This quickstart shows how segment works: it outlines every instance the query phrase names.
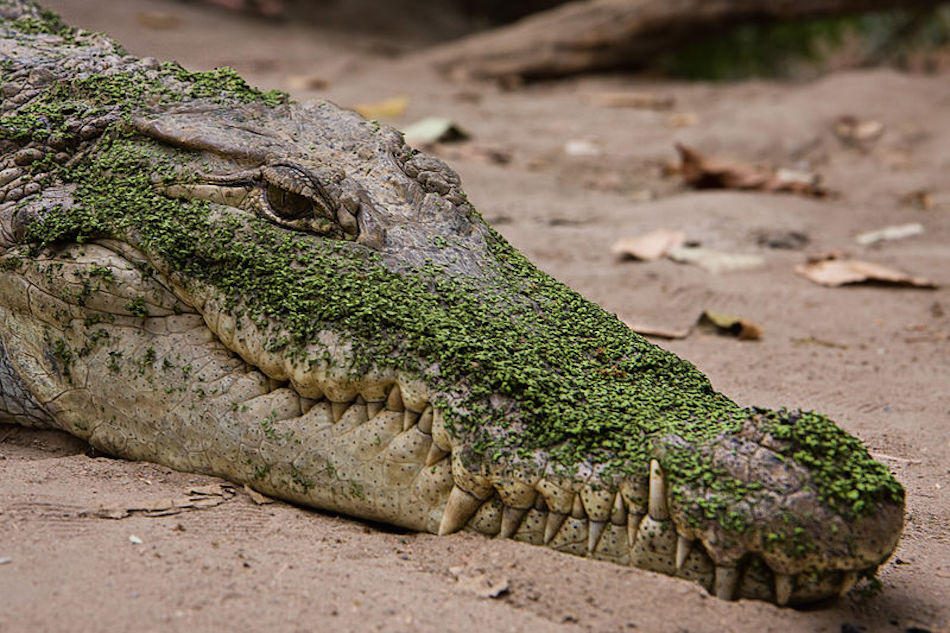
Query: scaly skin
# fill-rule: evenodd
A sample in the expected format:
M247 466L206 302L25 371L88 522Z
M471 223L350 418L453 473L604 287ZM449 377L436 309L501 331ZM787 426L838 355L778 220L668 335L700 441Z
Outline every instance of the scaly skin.
M189 73L175 65L131 58L104 36L75 31L20 0L0 0L0 152L0 420L66 430L106 453L224 477L298 503L441 534L467 528L688 578L724 598L751 597L789 605L833 596L874 571L896 547L902 524L903 489L855 440L820 414L740 408L718 392L690 364L654 347L596 306L537 270L487 226L466 200L455 173L437 159L410 151L398 133L325 103L301 105L250 88L231 72Z

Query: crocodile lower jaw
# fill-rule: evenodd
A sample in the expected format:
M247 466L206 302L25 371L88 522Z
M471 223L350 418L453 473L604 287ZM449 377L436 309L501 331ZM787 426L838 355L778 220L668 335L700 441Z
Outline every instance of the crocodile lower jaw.
M545 501L544 480L539 480L533 503L520 507L504 504L506 482L493 482L491 487L475 485L473 492L462 488L474 479L453 456L451 439L444 431L439 411L426 401L425 386L412 382L412 408L407 406L400 383L389 384L385 398L369 401L360 394L344 401L300 398L303 413L320 402L329 407L334 422L352 431L354 424L369 423L378 415L402 415L402 435L413 434L428 445L428 449L415 453L426 456L418 468L430 468L447 462L456 482L447 496L438 530L441 536L465 529L491 537L512 539L572 554L653 571L695 582L717 597L724 599L757 599L784 605L806 603L842 595L851 589L863 574L873 574L875 568L844 570L803 571L789 574L776 572L757 554L750 553L734 565L717 564L702 542L680 535L669 513L665 477L655 459L651 464L651 474L648 481L649 503L642 508L626 503L620 493L612 494L607 518L593 519L589 516L581 492L575 493L570 513L551 511Z

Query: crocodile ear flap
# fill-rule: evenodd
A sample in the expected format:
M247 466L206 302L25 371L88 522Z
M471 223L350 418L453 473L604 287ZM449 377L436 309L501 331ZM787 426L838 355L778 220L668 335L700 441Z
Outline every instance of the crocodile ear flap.
M189 150L206 151L233 159L259 162L263 162L268 154L267 148L273 143L272 139L244 128L238 128L218 118L213 112L178 112L161 114L156 117L134 116L130 122L133 129L142 134L169 145Z

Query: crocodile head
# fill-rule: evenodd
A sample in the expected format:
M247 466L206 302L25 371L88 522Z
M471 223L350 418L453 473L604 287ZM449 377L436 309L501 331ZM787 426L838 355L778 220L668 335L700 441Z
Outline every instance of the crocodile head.
M751 597L787 604L834 596L877 568L895 548L903 522L903 489L858 441L818 413L743 409L716 391L695 367L647 342L600 308L538 270L491 229L465 199L456 174L438 159L411 151L397 132L325 103L299 105L257 93L229 74L197 74L122 57L115 51L92 55L87 44L67 52L94 66L81 82L49 79L35 102L68 118L97 109L93 130L57 140L51 123L5 116L0 126L31 125L29 136L8 133L43 189L3 206L0 306L5 353L46 419L111 453L224 476L296 502L441 534L470 529L692 579L721 597ZM70 149L68 162L44 161L57 142Z

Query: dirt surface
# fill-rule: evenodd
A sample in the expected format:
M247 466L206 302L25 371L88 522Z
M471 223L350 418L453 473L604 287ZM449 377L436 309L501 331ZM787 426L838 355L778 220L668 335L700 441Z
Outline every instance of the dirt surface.
M259 505L243 491L215 506L155 517L139 510L120 520L121 509L155 507L217 480L99 456L66 435L0 426L0 631L607 631L902 631L950 631L950 187L950 83L947 76L910 76L883 69L840 73L807 83L753 81L730 84L681 83L629 77L590 78L504 91L491 86L450 84L428 71L424 52L398 58L437 39L418 21L394 32L348 31L338 24L265 23L199 5L155 0L50 0L71 23L111 33L134 54L177 60L194 70L228 63L261 87L289 89L297 99L328 98L343 106L406 95L408 109L389 123L402 126L425 116L449 116L472 135L473 141L438 150L461 173L469 198L506 237L541 267L628 321L675 329L690 325L705 308L735 314L763 326L760 342L700 333L660 344L693 361L720 389L742 404L811 408L827 412L891 467L908 492L906 527L897 553L881 570L882 591L871 599L859 592L807 610L782 609L756 602L721 602L685 581L468 533L442 538L399 531L278 503ZM718 155L817 170L834 195L824 200L784 194L688 191L663 166L675 158L675 140ZM614 240L660 228L679 229L708 248L764 257L759 269L719 274L665 260L643 263L617 261L608 251ZM808 255L840 250L941 283L937 291L874 286L823 288L792 272ZM586 94L610 91L647 92L675 99L672 110L609 108L589 103ZM883 122L883 136L860 147L843 144L830 129L840 114ZM924 234L871 247L854 243L856 233L912 221L924 225ZM802 249L776 249L761 245L760 235L781 236L793 230L810 238ZM511 158L505 165L484 157L501 153Z

